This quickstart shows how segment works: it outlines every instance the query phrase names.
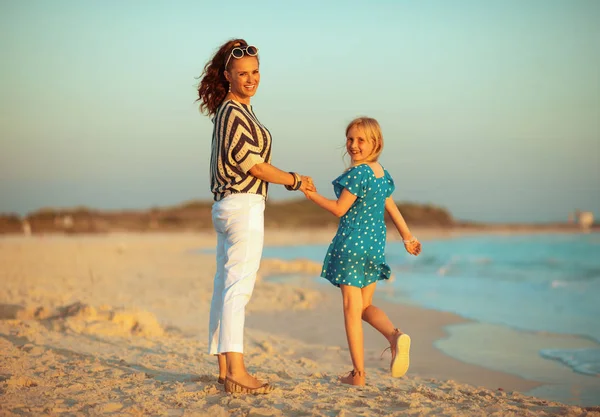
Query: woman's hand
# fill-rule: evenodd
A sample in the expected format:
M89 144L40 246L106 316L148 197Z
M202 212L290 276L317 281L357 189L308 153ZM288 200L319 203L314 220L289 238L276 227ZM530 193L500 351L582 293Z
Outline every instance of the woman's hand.
M417 256L420 254L422 248L421 244L415 237L412 238L408 240L403 240L405 248L408 253L412 255Z
M303 180L300 190L304 194L307 199L311 200L311 195L315 194L316 192L316 187L314 187L314 184L310 184L307 182L306 184Z
M302 186L301 184L300 191L302 191L306 196L306 192L315 192L317 191L312 179L310 176L301 176Z

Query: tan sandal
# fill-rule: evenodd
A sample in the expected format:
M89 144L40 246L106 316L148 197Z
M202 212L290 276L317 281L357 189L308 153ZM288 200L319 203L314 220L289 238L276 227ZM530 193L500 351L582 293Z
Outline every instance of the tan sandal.
M409 335L401 333L397 328L396 330L397 334L391 347L392 355L390 366L392 377L398 378L404 376L409 369L410 361L410 350L411 340Z
M224 385L225 391L228 393L232 393L251 394L255 395L264 394L268 394L275 388L268 383L266 383L256 388L252 388L239 383L229 378L225 378Z
M357 386L365 386L366 374L364 371L360 371L352 370L345 376L339 378L340 382L344 384L352 385Z

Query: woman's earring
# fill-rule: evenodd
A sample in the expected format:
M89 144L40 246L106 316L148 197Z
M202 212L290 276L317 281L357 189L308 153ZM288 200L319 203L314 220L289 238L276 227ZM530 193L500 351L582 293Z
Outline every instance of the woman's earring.
M231 92L231 84L229 83L228 91Z

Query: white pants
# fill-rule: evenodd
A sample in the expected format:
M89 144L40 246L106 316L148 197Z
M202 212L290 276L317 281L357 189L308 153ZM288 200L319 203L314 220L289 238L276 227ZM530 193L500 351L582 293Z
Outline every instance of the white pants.
M265 200L262 195L242 193L229 195L222 200L214 203L212 209L212 220L217 236L216 270L210 314L209 329L209 354L228 352L243 352L243 337L245 318L245 307L251 297L260 263L263 248L264 232L264 218Z

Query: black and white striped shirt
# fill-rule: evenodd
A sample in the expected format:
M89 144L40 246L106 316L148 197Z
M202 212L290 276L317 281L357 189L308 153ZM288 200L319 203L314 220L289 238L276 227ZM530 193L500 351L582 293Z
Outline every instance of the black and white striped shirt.
M271 163L271 134L258 120L250 105L243 104L232 100L227 100L218 108L213 120L214 126L212 141L210 172L211 188L216 202L233 193L250 193L262 195L266 198L268 190L268 182L259 179L249 174L249 170L255 165L264 162Z

